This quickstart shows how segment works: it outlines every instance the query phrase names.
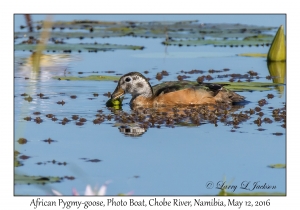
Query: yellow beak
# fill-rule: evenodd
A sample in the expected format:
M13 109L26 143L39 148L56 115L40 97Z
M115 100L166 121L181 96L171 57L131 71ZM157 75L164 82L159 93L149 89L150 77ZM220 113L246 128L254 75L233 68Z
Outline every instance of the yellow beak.
M117 87L111 96L111 99L116 99L125 94L125 92L122 88L118 87Z

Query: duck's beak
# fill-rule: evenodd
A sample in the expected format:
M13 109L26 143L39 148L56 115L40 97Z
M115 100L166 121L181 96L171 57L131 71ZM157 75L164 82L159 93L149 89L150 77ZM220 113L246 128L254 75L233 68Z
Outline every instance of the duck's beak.
M125 89L124 91L121 87L117 86L117 87L111 96L111 99L116 99L125 94Z

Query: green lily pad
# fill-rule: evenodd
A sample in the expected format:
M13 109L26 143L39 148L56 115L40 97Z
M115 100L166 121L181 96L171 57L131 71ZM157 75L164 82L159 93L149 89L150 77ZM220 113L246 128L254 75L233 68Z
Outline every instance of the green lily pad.
M226 85L225 88L234 91L264 91L271 90L275 87L282 85L284 84L274 83L270 83L252 82L214 82L212 83L220 84L224 84Z
M89 75L91 76L82 77L68 76L70 77L66 76L67 77L60 76L56 76L52 78L54 79L62 80L79 81L117 81L121 78L117 76L95 75Z
M46 184L60 182L61 180L61 178L60 177L46 176L29 176L25 175L15 174L14 179L14 183L17 184Z
M104 21L76 20L74 21L60 21L52 22L52 29L59 29L51 31L50 37L56 39L85 38L108 37L119 37L128 36L150 38L160 38L166 40L165 44L188 45L200 45L207 44L226 45L246 45L250 44L254 45L264 43L271 43L273 36L267 34L276 29L273 27L257 26L241 24L220 24L200 23L196 20L184 21L151 21L147 22L131 21L120 21L122 22ZM33 22L33 28L39 29L35 32L16 32L14 35L14 39L32 37L37 39L41 36L39 31L43 26L43 22ZM222 42L212 42L211 38L216 39ZM177 39L185 39L182 41ZM70 30L63 30L65 29L72 29ZM202 40L204 42L198 42ZM235 42L236 39L239 42Z
M141 46L125 45L102 44L48 44L44 46L46 51L61 51L65 52L80 51L85 50L90 52L105 51L111 51L120 49L135 50L141 50L145 47ZM18 44L14 45L14 50L19 50L19 51L23 50L34 51L36 50L37 46L36 44Z
M242 39L238 39L234 38L230 39L195 39L191 40L191 39L172 40L161 42L165 45L169 45L188 46L209 45L220 46L253 46L270 45L273 39L273 35L256 35L258 36L254 36L246 37Z
M286 168L286 164L270 164L272 165L268 165L268 167L273 168L281 169Z
M263 58L267 57L267 54L265 53L240 53L242 54L238 54L238 56L251 57L265 57Z

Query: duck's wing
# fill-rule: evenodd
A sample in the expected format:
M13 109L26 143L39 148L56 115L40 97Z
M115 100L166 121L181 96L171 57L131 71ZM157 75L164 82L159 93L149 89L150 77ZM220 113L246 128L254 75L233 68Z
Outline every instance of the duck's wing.
M152 87L153 88L153 92L154 96L158 96L164 94L181 90L193 87L193 86L197 85L197 82L187 81L168 81L159 84Z
M186 89L191 88L196 89L194 90L200 89L205 90L211 93L212 96L215 96L221 90L224 85L222 85L211 83L199 83L195 81L167 81L169 82L164 82L160 84L153 86L153 92L155 96L159 96L159 95L177 91Z
M239 102L244 100L244 97L234 92L227 89L226 89L225 85L221 84L209 83L199 83L195 81L167 81L169 82L164 82L160 84L156 85L152 87L153 89L154 96L158 96L164 94L177 91L186 89L191 88L195 90L204 90L217 100L217 101L222 102L226 102L230 103L235 102Z

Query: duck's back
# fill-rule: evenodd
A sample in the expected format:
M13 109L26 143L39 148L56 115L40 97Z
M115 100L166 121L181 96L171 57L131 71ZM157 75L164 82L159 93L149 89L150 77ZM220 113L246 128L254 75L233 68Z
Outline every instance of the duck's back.
M162 104L166 105L187 104L185 105L194 104L215 104L216 102L229 103L239 102L244 100L244 97L238 94L227 89L222 85L211 83L201 83L190 81L170 81L168 82L164 82L160 84L153 86L153 92L154 96L153 99L153 103L157 105L162 105Z

